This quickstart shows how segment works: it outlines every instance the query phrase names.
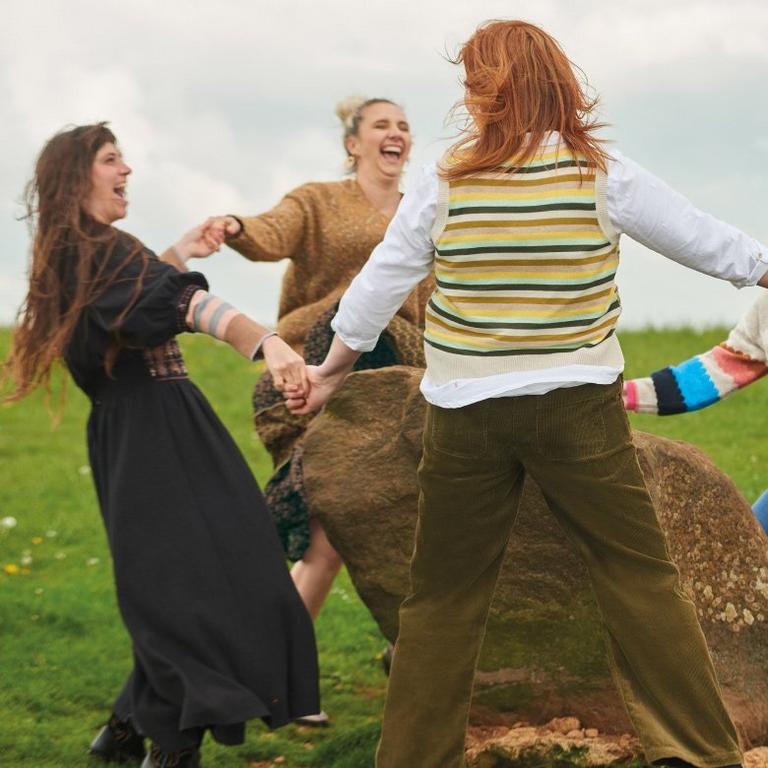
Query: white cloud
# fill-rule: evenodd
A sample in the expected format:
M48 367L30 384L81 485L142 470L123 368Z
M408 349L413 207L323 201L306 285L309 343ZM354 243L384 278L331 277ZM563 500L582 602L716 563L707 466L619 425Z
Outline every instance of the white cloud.
M352 0L311 1L223 0L218 2L39 0L8 7L0 33L0 118L4 140L0 160L0 322L9 322L22 297L27 235L15 205L43 141L66 123L110 119L135 172L130 186L131 212L125 226L159 250L204 216L223 211L254 213L269 207L294 186L308 180L340 177L343 157L333 105L349 92L391 96L405 105L416 137L411 165L438 157L448 131L442 124L448 108L460 94L458 69L444 61L483 19L515 16L539 23L556 36L602 94L605 113L622 148L707 208L767 241L766 186L759 162L768 147L764 137L768 106L760 97L768 72L768 6L761 0L614 0L583 0L477 0L473 3L446 3L442 0L393 0L375 9ZM628 244L620 276L628 323L733 321L742 309L747 295L677 268ZM231 253L223 253L203 264L219 292L266 321L275 314L282 265L253 265ZM648 312L650 290L658 306Z

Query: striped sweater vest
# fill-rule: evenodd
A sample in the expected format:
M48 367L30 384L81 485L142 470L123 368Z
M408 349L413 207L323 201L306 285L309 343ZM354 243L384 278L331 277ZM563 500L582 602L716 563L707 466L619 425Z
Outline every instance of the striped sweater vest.
M614 280L619 261L618 235L606 214L606 177L563 145L543 147L536 156L518 168L486 173L447 182L441 178L434 231L436 288L426 309L425 348L430 378L436 385L457 379L575 365L604 365L621 368L624 362L614 332L621 308Z

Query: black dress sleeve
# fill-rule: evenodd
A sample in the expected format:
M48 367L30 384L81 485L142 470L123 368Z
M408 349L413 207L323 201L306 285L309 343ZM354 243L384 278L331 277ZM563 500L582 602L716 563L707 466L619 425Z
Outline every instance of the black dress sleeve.
M199 272L180 272L171 265L161 261L149 249L126 262L127 252L120 246L110 258L111 273L105 277L107 285L89 305L88 311L92 321L98 326L111 335L123 346L138 348L159 346L187 327L178 321L186 314L188 304L196 290L209 288L206 278Z

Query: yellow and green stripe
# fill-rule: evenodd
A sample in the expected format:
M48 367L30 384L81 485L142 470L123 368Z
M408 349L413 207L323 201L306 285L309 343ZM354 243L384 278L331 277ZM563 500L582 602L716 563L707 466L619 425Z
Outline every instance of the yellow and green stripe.
M511 161L500 171L452 181L448 185L446 224L435 240L435 265L436 289L426 309L426 342L439 350L468 355L505 355L558 353L593 346L612 336L621 307L614 283L619 260L618 243L609 239L598 222L594 167L562 146L518 167Z

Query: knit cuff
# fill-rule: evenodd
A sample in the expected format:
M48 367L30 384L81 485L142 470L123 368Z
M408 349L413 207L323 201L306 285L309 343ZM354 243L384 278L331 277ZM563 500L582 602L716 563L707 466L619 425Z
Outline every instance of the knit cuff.
M190 332L195 332L187 325L186 318L190 303L194 295L199 291L205 291L200 285L190 284L185 287L179 296L176 306L176 329L177 333Z

